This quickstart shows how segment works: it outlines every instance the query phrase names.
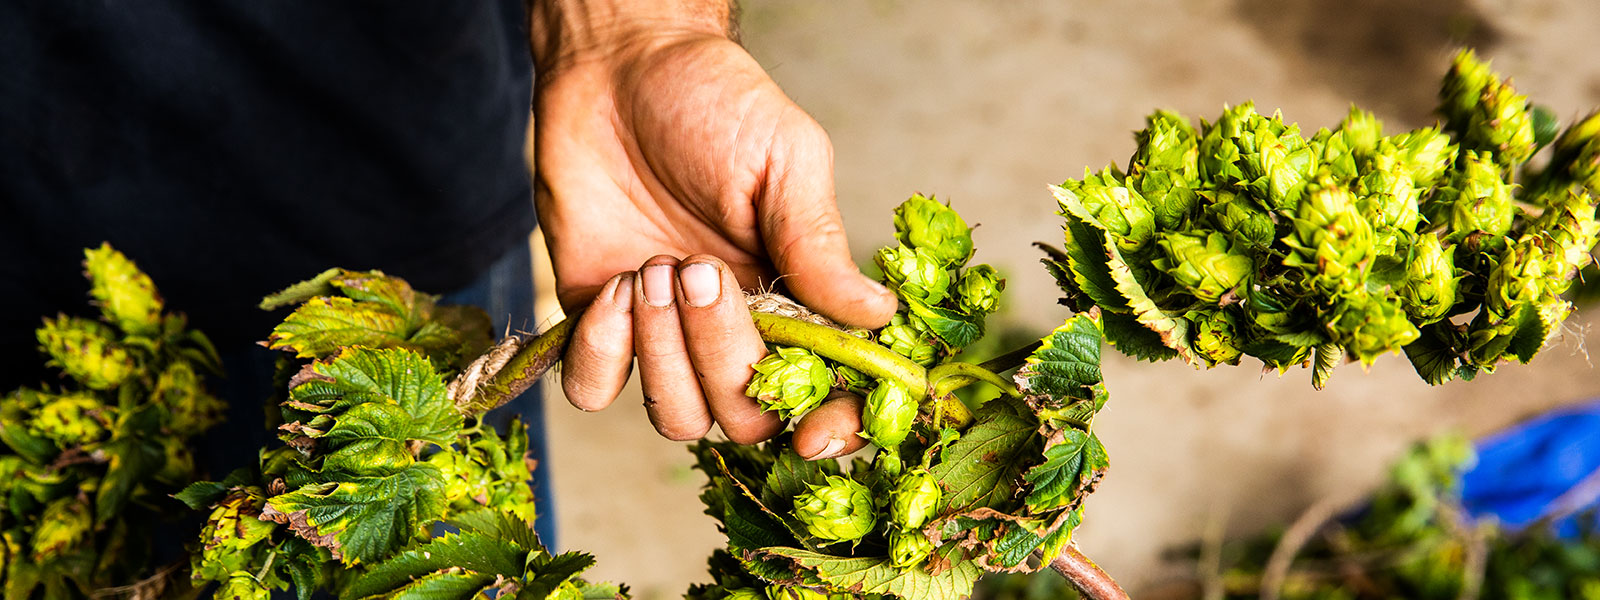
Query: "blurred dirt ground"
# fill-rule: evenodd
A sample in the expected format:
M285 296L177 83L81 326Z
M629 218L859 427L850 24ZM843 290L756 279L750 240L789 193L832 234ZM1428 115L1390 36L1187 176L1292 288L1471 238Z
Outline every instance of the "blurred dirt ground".
M1028 241L1060 239L1056 207L1044 186L1127 157L1144 115L1158 107L1212 119L1224 105L1252 99L1311 130L1336 124L1352 101L1375 110L1391 130L1428 125L1439 78L1458 44L1472 43L1532 98L1570 121L1600 102L1600 3L1589 0L1481 0L1304 2L1276 0L1001 2L799 2L744 0L745 43L783 87L830 131L836 151L837 190L859 263L891 236L890 209L915 190L949 199L974 224L979 256L1009 275L1007 325L1043 334L1067 315ZM1344 366L1326 391L1312 392L1304 370L1277 377L1249 365L1200 373L1180 364L1140 364L1112 352L1105 369L1113 400L1096 424L1114 466L1089 506L1079 545L1135 594L1184 570L1161 559L1163 550L1196 541L1209 525L1240 536L1290 519L1309 504L1328 495L1360 495L1381 478L1387 461L1414 439L1452 428L1481 435L1548 408L1600 396L1600 377L1584 348L1600 344L1593 317L1580 314L1533 365L1439 388L1425 386L1402 357L1385 358L1364 375L1359 366ZM706 580L704 558L722 539L696 498L701 482L683 445L658 438L646 423L636 388L604 413L582 413L563 403L556 385L547 385L561 544L597 555L596 577L630 583L638 599L677 598L689 583Z

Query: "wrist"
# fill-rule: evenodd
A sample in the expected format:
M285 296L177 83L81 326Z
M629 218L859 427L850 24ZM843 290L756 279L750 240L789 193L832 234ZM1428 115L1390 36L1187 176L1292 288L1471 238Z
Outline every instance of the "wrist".
M730 0L532 0L529 4L530 40L535 68L540 77L576 63L614 59L641 47L686 36L717 36L734 39L736 20Z

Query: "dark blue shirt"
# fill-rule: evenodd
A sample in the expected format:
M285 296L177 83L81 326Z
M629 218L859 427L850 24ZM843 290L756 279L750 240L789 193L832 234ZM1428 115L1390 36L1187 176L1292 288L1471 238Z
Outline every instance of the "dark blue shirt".
M86 286L80 275L81 249L108 240L150 273L168 301L223 346L262 339L276 318L254 308L261 296L331 266L377 268L409 278L420 289L441 292L464 286L533 228L534 216L523 148L531 94L531 69L521 1L417 0L8 0L0 3L0 357L0 390L21 382L15 364L37 364L31 331L47 312L86 312Z

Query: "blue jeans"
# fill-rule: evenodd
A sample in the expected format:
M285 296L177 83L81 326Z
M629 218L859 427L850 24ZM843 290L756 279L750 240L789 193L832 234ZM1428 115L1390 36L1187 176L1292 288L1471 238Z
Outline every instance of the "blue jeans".
M264 405L263 399L274 386L275 361L281 353L253 345L240 348L219 348L227 375L218 386L219 395L228 405L227 421L207 432L199 445L196 460L202 471L214 480L219 480L234 468L256 465L258 449L277 444L274 433L262 425L269 414L275 414L277 407ZM493 320L496 336L508 327L532 331L539 324L534 322L531 256L527 244L519 244L498 260L474 282L463 288L443 295L441 301L448 304L472 304L484 309ZM544 544L553 551L556 547L554 515L540 386L535 386L518 398L489 413L486 420L502 432L512 417L520 417L528 427L530 456L538 462L532 480L539 515L535 528Z

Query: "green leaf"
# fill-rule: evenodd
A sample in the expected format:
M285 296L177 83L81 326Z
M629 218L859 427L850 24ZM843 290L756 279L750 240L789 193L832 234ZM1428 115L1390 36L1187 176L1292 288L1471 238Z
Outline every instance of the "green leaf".
M824 486L826 475L833 474L823 468L829 461L809 461L800 457L791 447L786 447L779 453L766 480L766 485L762 492L762 503L776 510L784 511L792 508L793 498L808 491L810 486Z
M475 532L513 543L524 550L538 550L544 548L531 524L507 511L484 508L461 512L455 512L446 519L446 523L467 531Z
M218 482L201 481L191 483L178 493L172 494L174 498L184 503L194 510L203 510L208 508L223 497L228 490L228 486Z
M1102 333L1094 316L1080 314L1072 317L1042 340L1041 346L1028 357L1016 377L1019 386L1033 404L1047 408L1059 408L1068 404L1074 399L1093 398L1089 388L1102 381L1101 356Z
M424 294L419 294L403 279L386 275L378 271L360 272L345 271L328 282L350 298L358 302L368 302L381 306L406 320L408 329L416 329L434 305L434 297Z
M1023 416L1001 408L1007 402L998 399L983 406L977 413L978 421L955 442L944 449L941 461L929 470L946 490L941 502L947 508L941 513L959 513L978 508L999 508L1015 495L1028 459L1038 455L1041 442L1036 432L1039 423L1030 416Z
M1026 500L1030 510L1039 513L1060 508L1075 508L1092 489L1109 466L1106 450L1097 437L1091 433L1075 429L1067 429L1062 432L1065 436L1063 441L1046 449L1044 453L1046 461L1030 470L1024 477L1033 487Z
M428 574L406 585L388 596L388 600L435 600L468 599L478 597L481 590L495 581L495 576L488 574L448 570Z
M518 597L547 598L561 585L593 565L595 561L591 555L578 552L567 552L556 556L542 555L532 561L528 566L526 580Z
M303 303L315 297L332 295L336 290L331 284L332 280L345 272L341 269L333 268L324 271L311 279L294 284L278 292L264 298L258 305L261 310L274 310L280 307Z
M396 313L381 304L355 301L344 297L316 297L303 304L273 330L268 339L268 348L293 350L298 358L318 358L332 354L345 347L358 346L381 348L403 345L411 333L406 317Z
M447 568L458 567L488 576L492 579L496 574L510 579L521 577L528 550L509 540L500 539L490 534L472 531L464 531L456 534L448 534L401 553L372 567L355 579L345 588L342 597L347 599L360 598L388 593L405 585L409 581Z
M1158 362L1169 360L1178 356L1176 351L1166 346L1159 335L1139 323L1132 315L1123 313L1102 312L1102 320L1106 341L1123 354L1143 361Z
M333 361L315 363L311 368L321 378L313 378L290 390L290 401L336 410L365 403L392 404L402 410L409 418L402 431L385 431L392 437L403 435L406 439L427 441L443 446L453 442L462 422L449 399L445 385L428 360L418 353L409 350L356 348L343 351ZM374 421L361 424L351 423L349 435L353 436L363 427L385 427ZM364 418L375 419L377 415L369 412Z
M1203 366L1205 362L1192 350L1188 320L1178 313L1170 313L1160 309L1149 295L1113 241L1107 239L1104 246L1109 256L1108 265L1111 277L1116 283L1116 288L1125 298L1137 321L1158 335L1164 345L1173 350L1186 361L1195 366Z
M1130 310L1126 300L1118 291L1108 265L1108 254L1103 250L1111 241L1106 233L1075 217L1067 216L1063 227L1066 235L1065 253L1068 259L1067 266L1075 286L1096 305L1107 311L1125 312Z
M1448 382L1456 376L1460 351L1455 347L1459 340L1448 322L1440 322L1421 328L1419 339L1403 347L1404 352L1421 378L1431 385L1438 385Z
M425 534L429 523L442 517L447 507L443 478L437 467L427 463L417 463L391 475L376 477L350 477L335 483L312 484L268 500L268 509L261 517L287 524L302 538L340 553L345 565L378 561L409 541Z
M1314 389L1321 390L1325 387L1333 372L1344 356L1344 349L1337 344L1327 343L1315 347L1313 355L1312 374L1312 384Z
M1528 306L1524 310L1525 315L1513 336L1509 350L1523 364L1529 363L1543 347L1551 334L1565 318L1572 308L1571 303L1555 299L1541 304Z
M415 461L407 443L411 440L439 436L441 432L427 431L428 424L415 420L398 405L373 402L355 405L336 418L332 427L318 437L327 442L323 457L322 470L355 474L390 474L411 464Z
M936 306L931 306L913 297L905 297L904 300L911 313L922 319L932 333L950 349L959 349L975 342L982 337L984 331L982 315L968 315L957 311Z
M902 569L892 566L886 557L864 558L843 558L792 548L764 548L763 553L788 559L803 568L815 571L819 578L833 587L841 588L859 596L865 594L891 594L905 600L946 600L968 596L982 571L976 564L959 556L961 550L952 544L939 549L939 556L951 560L950 568L936 576L921 568Z

